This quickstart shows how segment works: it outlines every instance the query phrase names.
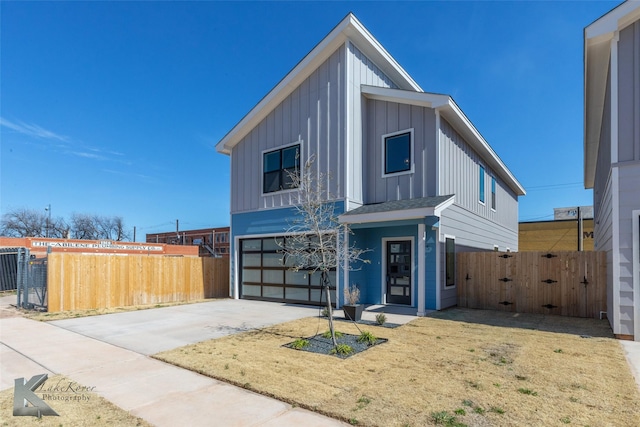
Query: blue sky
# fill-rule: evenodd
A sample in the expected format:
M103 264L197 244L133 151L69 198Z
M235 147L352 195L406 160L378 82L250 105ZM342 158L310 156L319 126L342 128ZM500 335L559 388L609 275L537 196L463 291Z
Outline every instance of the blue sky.
M451 95L529 193L520 199L520 221L552 219L554 207L592 205L592 192L583 189L582 145L583 141L583 28L620 3L616 1L460 2L411 1L403 2L5 2L0 2L0 214L15 208L43 209L50 204L53 216L69 217L73 212L123 217L130 231L136 226L138 242L148 233L174 230L177 219L182 230L229 225L229 158L215 152L215 144L351 10L425 91Z

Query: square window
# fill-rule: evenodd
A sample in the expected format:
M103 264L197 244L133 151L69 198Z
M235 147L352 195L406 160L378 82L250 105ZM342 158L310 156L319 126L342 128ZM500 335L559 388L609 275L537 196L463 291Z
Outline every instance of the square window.
M287 189L291 189L296 187L293 175L299 175L300 155L300 144L269 152L263 154L263 193L268 193L275 192Z
M389 136L384 138L384 152L385 156L384 161L384 174L392 174L400 172L410 171L412 168L411 132L410 132Z

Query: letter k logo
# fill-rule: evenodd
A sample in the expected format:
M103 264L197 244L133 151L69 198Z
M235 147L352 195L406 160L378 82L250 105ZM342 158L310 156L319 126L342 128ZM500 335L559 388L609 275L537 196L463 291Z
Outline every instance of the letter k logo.
M47 374L34 375L29 381L25 383L24 378L15 379L14 400L13 416L36 416L39 418L44 415L58 416L58 414L36 395L32 392L47 379ZM31 403L34 406L27 406L27 402Z

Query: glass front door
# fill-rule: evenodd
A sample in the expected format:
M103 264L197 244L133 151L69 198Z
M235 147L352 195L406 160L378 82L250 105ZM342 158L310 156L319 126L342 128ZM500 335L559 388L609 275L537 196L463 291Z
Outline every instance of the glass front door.
M411 272L412 268L411 255L411 240L403 240L401 241L387 241L386 246L387 257L386 264L387 303L411 305Z

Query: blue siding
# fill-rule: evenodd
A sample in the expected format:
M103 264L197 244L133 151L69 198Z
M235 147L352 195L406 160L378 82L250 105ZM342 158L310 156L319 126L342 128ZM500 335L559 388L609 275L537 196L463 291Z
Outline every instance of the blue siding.
M291 207L287 208L272 209L243 213L231 214L231 229L230 254L231 285L234 289L235 279L235 264L237 259L236 248L236 238L241 238L245 236L255 237L273 235L286 235L288 230L290 229L295 219L299 218L299 214L295 208ZM334 202L334 214L337 216L344 213L344 201Z
M418 295L418 245L425 244L425 263L426 308L432 310L436 308L436 248L437 234L430 226L437 226L437 218L428 218L423 222L427 225L425 242L418 235L418 220L408 221L402 221L400 225L389 222L385 223L363 224L354 227L351 242L362 248L366 248L372 250L365 255L371 264L363 264L362 268L349 272L349 284L357 284L361 291L361 303L368 304L382 304L383 298L382 292L383 280L382 274L384 261L382 242L382 238L410 237L414 238L412 280L412 301L419 306ZM340 294L340 299L344 304L344 297Z

